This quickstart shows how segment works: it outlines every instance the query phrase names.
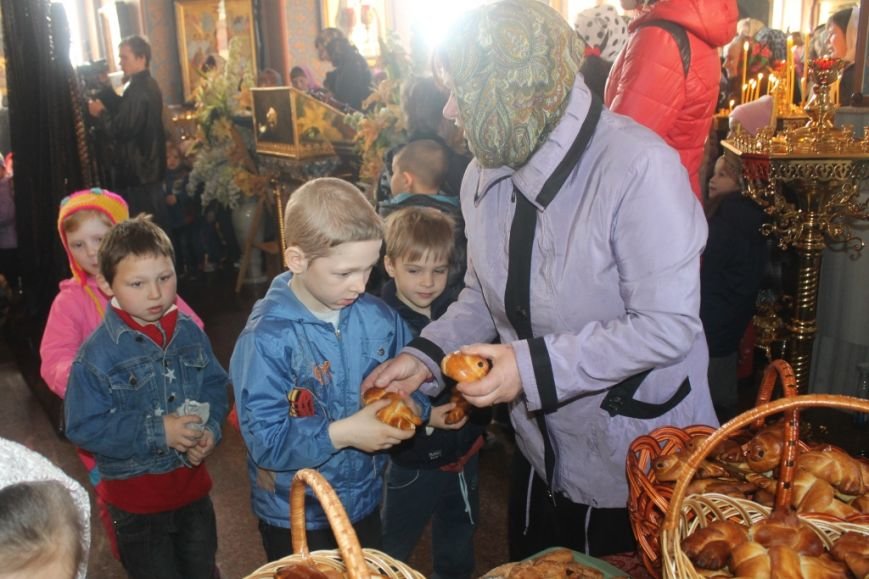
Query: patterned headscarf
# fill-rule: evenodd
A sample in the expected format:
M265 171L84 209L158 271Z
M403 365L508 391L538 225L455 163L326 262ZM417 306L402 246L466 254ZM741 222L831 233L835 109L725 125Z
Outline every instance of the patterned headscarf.
M601 58L611 63L615 61L618 54L625 45L629 37L626 20L620 16L614 7L609 5L604 5L597 7L593 7L579 12L576 17L574 26L577 33L586 45L586 54L589 49L598 51Z
M457 101L460 117L472 152L482 166L491 168L505 165L515 168L522 167L561 118L582 59L582 43L566 21L555 10L536 0L503 0L468 12L453 25L437 54L437 60L444 70Z

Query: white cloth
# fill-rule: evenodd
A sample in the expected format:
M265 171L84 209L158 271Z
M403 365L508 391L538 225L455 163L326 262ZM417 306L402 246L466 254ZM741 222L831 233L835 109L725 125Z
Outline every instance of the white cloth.
M0 437L0 489L19 483L42 481L54 481L63 484L69 491L78 511L81 526L84 532L81 538L83 549L83 557L77 573L77 579L84 579L87 574L87 565L90 542L90 505L88 493L82 486L43 456L18 443Z

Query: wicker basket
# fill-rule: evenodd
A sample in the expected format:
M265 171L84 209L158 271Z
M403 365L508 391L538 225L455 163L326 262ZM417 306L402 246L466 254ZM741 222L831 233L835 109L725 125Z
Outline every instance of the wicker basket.
M626 459L626 471L629 493L628 511L632 528L643 563L649 573L656 577L661 577L660 546L660 530L671 499L674 485L670 482L659 482L652 467L655 460L662 456L684 451L691 437L701 435L711 435L716 429L706 425L696 425L683 428L668 426L659 428L634 440L629 448ZM782 360L775 360L766 367L756 400L758 406L771 400L777 380L781 383L782 393L785 398L798 395L792 368ZM751 427L759 430L764 424L764 418L758 418Z
M774 414L785 412L788 418L785 449L782 454L780 479L778 483L774 509L789 508L797 453L798 410L802 408L828 407L869 413L869 401L850 397L831 395L809 395L781 399L758 407L742 414L725 424L708 439L687 459L685 470L675 486L661 532L661 556L664 578L702 578L681 549L681 541L695 530L717 520L729 519L735 522L748 525L768 515L771 510L748 500L729 497L712 493L685 497L687 488L700 463L717 444L745 426ZM827 547L844 532L853 531L869 535L869 516L864 515L843 522L832 517L799 515L801 520L816 532Z
M424 579L423 575L404 564L377 550L361 548L357 536L337 495L329 484L316 470L302 469L295 474L290 493L290 510L292 543L294 554L266 564L249 575L244 579L272 579L279 568L292 564L306 564L329 568L345 574L351 579L367 579L373 575L396 579ZM305 523L305 485L310 487L322 506L338 544L338 550L308 551Z

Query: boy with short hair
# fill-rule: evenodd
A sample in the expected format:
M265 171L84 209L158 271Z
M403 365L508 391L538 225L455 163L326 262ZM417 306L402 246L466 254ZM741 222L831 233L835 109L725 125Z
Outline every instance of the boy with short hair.
M437 209L450 216L455 223L454 232L454 247L450 261L450 274L448 283L451 293L458 293L464 285L463 281L467 266L466 250L467 242L464 231L464 220L462 215L459 197L444 194L440 189L448 173L449 161L448 151L438 141L423 139L410 142L393 157L391 187L392 197L388 200L381 202L378 210L381 216L385 218L395 211L407 207L431 207Z
M374 415L387 404L381 400L363 408L360 387L363 380L378 364L394 356L411 336L398 314L377 298L364 293L366 282L380 255L383 234L381 220L360 191L347 182L332 178L311 180L292 194L285 211L285 260L290 271L277 276L263 299L257 302L235 346L230 365L241 431L248 449L253 508L269 561L291 554L288 496L293 475L300 468L315 468L333 485L364 547L378 547L381 539L380 507L387 456L380 452L414 435L382 423ZM333 548L336 544L323 510L317 501L307 501L305 517L309 549ZM425 422L430 408L426 397L415 393L413 397Z
M128 574L134 578L175 577L211 579L216 575L215 558L217 543L215 516L209 494L212 482L203 462L221 439L221 425L227 413L227 375L214 356L207 337L188 315L180 313L176 305L176 278L173 261L174 253L169 237L145 215L117 225L107 233L99 249L99 289L113 299L103 321L82 346L72 367L65 403L67 436L73 443L93 453L105 485L105 498L113 518L121 559Z
M433 428L420 429L412 439L394 450L387 478L387 489L383 513L384 531L384 551L397 559L407 561L429 520L434 518L432 530L434 577L471 578L474 568L473 536L479 516L479 450L483 446L485 427L490 417L488 413L477 413L453 425L445 423L446 414L456 406L450 402L452 388L447 388L430 402L433 406L429 423ZM386 220L386 251L384 265L391 280L384 286L382 295L386 303L394 307L411 327L415 336L432 320L441 316L457 296L446 291L450 258L454 250L453 221L448 215L429 207L408 207L391 214Z

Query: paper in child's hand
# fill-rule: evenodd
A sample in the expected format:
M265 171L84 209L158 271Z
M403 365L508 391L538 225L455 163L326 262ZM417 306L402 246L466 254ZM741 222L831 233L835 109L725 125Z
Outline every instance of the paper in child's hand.
M184 403L178 408L178 416L185 416L194 415L200 417L202 423L189 423L187 427L195 430L202 431L209 418L210 412L210 404L207 402L200 402L193 400L185 399Z

